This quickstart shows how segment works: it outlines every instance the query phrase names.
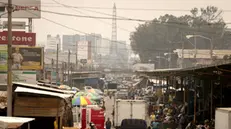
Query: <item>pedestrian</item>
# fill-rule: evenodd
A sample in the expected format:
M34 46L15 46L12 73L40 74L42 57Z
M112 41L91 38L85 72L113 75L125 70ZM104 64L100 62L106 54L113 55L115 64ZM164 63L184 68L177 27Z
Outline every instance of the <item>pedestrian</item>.
M111 129L111 126L112 124L109 117L108 120L106 122L106 129Z
M153 111L150 116L151 123L155 121L156 119L156 117Z

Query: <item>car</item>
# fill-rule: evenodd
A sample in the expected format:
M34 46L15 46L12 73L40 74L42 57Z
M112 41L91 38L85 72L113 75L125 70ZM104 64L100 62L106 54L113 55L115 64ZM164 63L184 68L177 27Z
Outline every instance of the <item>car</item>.
M121 123L120 129L147 129L147 124L145 120L139 119L123 119Z

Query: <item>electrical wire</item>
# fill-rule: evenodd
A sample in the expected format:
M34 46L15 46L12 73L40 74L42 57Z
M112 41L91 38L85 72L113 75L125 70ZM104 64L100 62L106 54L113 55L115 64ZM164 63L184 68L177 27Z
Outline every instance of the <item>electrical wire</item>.
M66 5L59 2L55 0L51 0L58 4L63 6L64 7L65 7L72 10L80 13L84 15L91 16L78 10L73 8L70 8ZM112 24L101 20L99 19L94 19L97 20L103 23L111 26ZM122 30L128 32L132 32L127 29L123 28L122 28L118 26L117 27ZM99 13L102 14L109 16L113 16L109 14ZM91 11L94 12L96 11Z
M174 9L160 8L158 9L154 8L156 9L152 8L117 8L117 10L130 11L159 11L174 12L188 12L192 10L186 9ZM100 7L94 6L96 7L90 6L77 6L65 5L70 8L86 9L90 9L105 10L111 10L114 8L110 7ZM52 3L48 4L47 5L49 6L46 6L46 4L43 4L44 7L62 7L64 6L60 6L52 5ZM226 9L221 11L225 12L231 12L231 10L230 10L229 10ZM54 4L56 3L53 3L53 5Z

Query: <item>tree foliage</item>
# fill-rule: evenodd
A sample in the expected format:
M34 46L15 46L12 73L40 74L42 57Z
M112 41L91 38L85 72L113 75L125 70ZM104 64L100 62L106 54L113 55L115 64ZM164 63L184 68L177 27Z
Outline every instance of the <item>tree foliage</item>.
M177 17L173 15L169 14L156 18L150 22L148 22L139 25L136 29L136 31L131 34L130 39L132 48L135 53L139 54L142 62L147 62L150 60L157 60L156 56L164 56L164 53L168 52L172 52L173 49L182 49L182 42L184 42L184 48L192 49L192 48L196 47L191 43L194 42L194 38L190 39L186 39L186 35L201 35L213 39L213 47L216 49L220 49L227 48L227 45L229 45L226 34L223 33L226 26L221 14L223 12L216 7L210 6L205 8L194 8L190 11L190 15L185 15ZM210 41L206 39L202 38L197 38L197 49L210 49Z

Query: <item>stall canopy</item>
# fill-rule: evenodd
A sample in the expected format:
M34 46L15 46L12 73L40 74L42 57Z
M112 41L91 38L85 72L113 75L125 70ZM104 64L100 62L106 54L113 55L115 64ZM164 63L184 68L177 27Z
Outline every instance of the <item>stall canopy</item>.
M9 129L7 128L11 129L15 129L21 126L25 123L27 123L34 120L34 118L28 118L16 117L12 117L0 116L0 128L3 129Z
M15 91L15 92L22 93L31 93L45 95L53 96L63 98L63 99L68 98L72 96L71 94L64 94L52 92L46 91L35 89L21 87L17 87Z

